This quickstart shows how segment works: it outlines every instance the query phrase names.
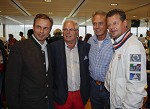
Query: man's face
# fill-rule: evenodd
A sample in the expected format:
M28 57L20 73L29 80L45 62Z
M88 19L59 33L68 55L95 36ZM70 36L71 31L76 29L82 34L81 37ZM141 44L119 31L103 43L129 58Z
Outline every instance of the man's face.
M65 42L68 43L72 43L76 41L78 35L78 31L75 27L75 24L73 22L69 21L65 23L63 27L63 37Z
M108 28L112 38L115 39L119 37L126 32L127 28L127 21L126 20L122 21L121 20L119 15L114 15L112 16L107 18L107 22Z
M92 20L94 33L95 33L98 38L99 39L103 40L106 36L107 30L106 17L106 16L98 14L99 15L95 15Z
M45 40L49 35L51 28L51 22L47 19L42 19L38 18L35 22L35 24L33 26L34 35L38 41L42 44L43 44Z

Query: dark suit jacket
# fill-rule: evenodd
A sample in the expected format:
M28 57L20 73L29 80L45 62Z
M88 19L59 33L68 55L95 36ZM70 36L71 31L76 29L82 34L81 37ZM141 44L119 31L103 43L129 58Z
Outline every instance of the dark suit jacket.
M48 39L47 40L48 43L51 43L58 40L63 39L63 36L54 36L52 37L51 37Z
M8 106L9 109L48 109L48 106L50 106L50 108L53 108L52 101L53 101L52 92L52 83L53 85L52 76L52 72L50 56L50 50L48 47L49 68L47 72L45 70L42 58L41 46L32 38L19 42L12 46L8 59L7 67L6 72L6 94ZM47 96L49 96L50 102L50 104L48 105L48 100ZM49 87L46 87L48 83Z
M66 59L65 48L65 44L63 39L56 41L50 44L51 48L52 58L52 62L54 77L54 92L55 98L54 96L55 102L57 102L59 104L64 104L66 102L68 94L67 76L67 70ZM80 68L80 75L81 81L80 87L81 97L84 104L86 104L87 101L89 97L89 68L88 70L89 62L88 55L90 47L90 45L82 41L78 41L78 45L77 43L79 56ZM86 57L88 58L85 58Z
M3 72L5 75L6 66L7 58L7 54L5 49L4 44L2 40L0 40L0 49L2 53L3 60L4 70L3 68L4 72ZM2 72L1 71L1 73L2 73Z

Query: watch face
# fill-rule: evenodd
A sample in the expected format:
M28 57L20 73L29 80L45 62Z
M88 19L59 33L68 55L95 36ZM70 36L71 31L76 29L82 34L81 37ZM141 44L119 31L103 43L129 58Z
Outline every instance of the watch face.
M141 54L130 54L130 61L133 62L141 62Z

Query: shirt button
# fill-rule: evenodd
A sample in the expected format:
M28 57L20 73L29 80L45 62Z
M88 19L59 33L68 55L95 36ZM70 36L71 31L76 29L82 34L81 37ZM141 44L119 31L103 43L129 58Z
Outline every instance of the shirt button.
M48 98L48 96L45 96L45 98Z
M47 63L44 62L43 64L45 65Z
M48 83L47 86L48 87L49 87Z
M45 75L48 76L48 74Z

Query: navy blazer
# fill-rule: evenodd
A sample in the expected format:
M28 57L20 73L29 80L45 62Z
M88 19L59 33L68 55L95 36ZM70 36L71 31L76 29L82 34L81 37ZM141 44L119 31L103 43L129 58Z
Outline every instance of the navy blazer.
M52 60L52 65L54 81L54 96L55 102L57 102L59 104L64 104L66 102L68 94L67 74L66 54L65 51L65 44L63 39L56 41L50 44ZM91 46L87 43L82 41L78 41L78 45L77 43L79 56L80 70L80 74L81 78L80 83L80 91L82 100L85 105L89 97L89 90L90 84L89 79L89 62L88 55L90 47Z

